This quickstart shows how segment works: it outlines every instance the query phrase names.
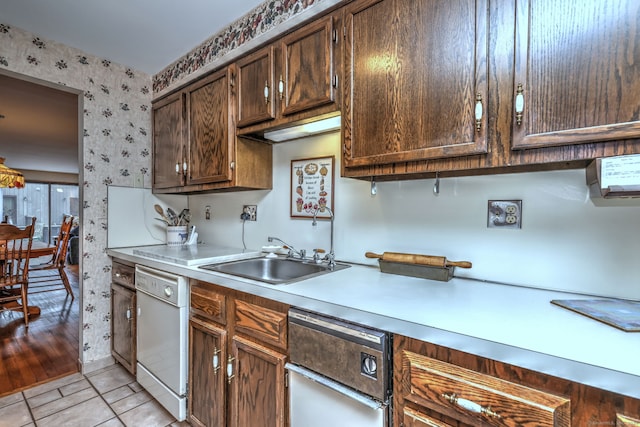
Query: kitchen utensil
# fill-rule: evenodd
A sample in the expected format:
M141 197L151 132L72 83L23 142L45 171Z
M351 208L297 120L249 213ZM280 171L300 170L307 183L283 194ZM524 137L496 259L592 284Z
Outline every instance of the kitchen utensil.
M424 265L440 267L451 267L470 268L472 267L472 263L468 261L450 261L445 258L447 257L416 254L411 254L391 252L384 252L382 255L371 252L366 252L365 255L368 258L377 258L386 261L403 263Z
M170 222L169 218L164 214L164 210L163 209L159 204L155 204L154 207L155 211L160 215L163 220L165 220L168 225L172 225Z
M170 222L174 225L178 225L178 217L176 213L172 208L168 207L167 210L167 217L168 217Z
M191 220L191 214L189 209L183 209L179 215L178 214L178 219L179 225L187 225Z

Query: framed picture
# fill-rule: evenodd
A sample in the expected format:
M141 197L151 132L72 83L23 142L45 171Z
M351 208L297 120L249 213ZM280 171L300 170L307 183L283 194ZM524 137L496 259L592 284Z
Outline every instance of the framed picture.
M334 188L334 156L294 160L291 161L290 216L297 218L312 218L317 211L316 217L322 219L327 219L331 217L328 208L333 212Z

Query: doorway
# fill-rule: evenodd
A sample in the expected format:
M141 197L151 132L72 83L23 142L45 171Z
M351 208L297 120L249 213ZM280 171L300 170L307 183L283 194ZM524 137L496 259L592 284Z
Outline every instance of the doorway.
M0 69L0 117L0 154L9 166L22 172L27 183L23 189L0 189L2 211L7 210L14 224L21 225L29 217L36 216L40 240L51 241L55 236L56 218L64 213L78 215L83 202L82 143L83 100L81 91ZM79 371L81 356L81 311L83 295L81 287L82 261L81 256L77 265L69 265L67 270L76 298L72 301L63 290L29 295L29 305L37 305L42 310L40 315L30 319L28 330L24 328L24 322L12 318L13 312L0 312L0 348L11 348L11 363L2 363L0 389L0 396L27 388ZM47 194L46 201L37 195L38 189L41 194ZM59 341L52 342L51 338L57 334Z

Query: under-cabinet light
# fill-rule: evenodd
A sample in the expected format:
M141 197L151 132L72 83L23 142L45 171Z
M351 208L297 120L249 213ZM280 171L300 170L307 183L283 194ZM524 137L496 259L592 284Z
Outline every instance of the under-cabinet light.
M269 131L264 133L264 138L276 142L280 142L310 136L315 134L338 130L340 129L341 123L341 116L336 116L330 118L324 119L309 123L279 130Z

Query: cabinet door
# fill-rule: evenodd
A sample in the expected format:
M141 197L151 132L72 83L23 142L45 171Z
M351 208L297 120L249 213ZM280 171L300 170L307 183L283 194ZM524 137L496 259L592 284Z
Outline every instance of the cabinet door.
M226 426L226 366L227 354L226 350L227 340L227 335L226 331L215 326L192 318L190 324L189 390L189 417L191 425L204 426Z
M225 69L210 76L190 87L186 91L187 103L189 114L188 126L189 130L189 164L187 172L187 184L196 184L225 181L229 181L232 177L231 160L235 135L233 122L230 118L232 100L230 86L230 68Z
M278 96L282 103L282 114L288 115L330 103L335 101L335 91L334 82L336 78L333 64L334 45L338 40L333 28L333 17L329 16L318 20L283 38L280 44L280 50L282 54L282 73L279 77L278 86Z
M238 91L238 127L246 126L275 118L275 94L277 90L274 77L275 71L275 50L273 46L269 46L240 60L236 63L238 71L237 79Z
M514 112L513 129L513 148L532 148L634 138L640 137L640 63L638 20L640 16L640 2L627 0L590 1L576 0L556 1L550 0L516 0L515 71L513 93Z
M344 166L361 166L458 156L487 152L486 126L487 122L486 114L480 114L487 107L487 0L359 0L346 6L345 83L343 87Z
M124 366L130 373L135 374L136 358L135 348L136 344L136 319L135 314L136 300L136 296L135 292L116 284L112 284L111 291L111 340L112 354L116 360Z
M170 188L184 185L183 166L186 166L186 159L184 155L184 125L186 110L183 93L177 93L161 101L153 107L153 188Z
M285 427L285 405L286 399L284 381L284 366L286 359L285 355L239 337L234 336L232 343L232 350L235 367L233 371L234 376L231 380L232 390L232 399L231 404L232 412L230 426L241 427L250 426Z

